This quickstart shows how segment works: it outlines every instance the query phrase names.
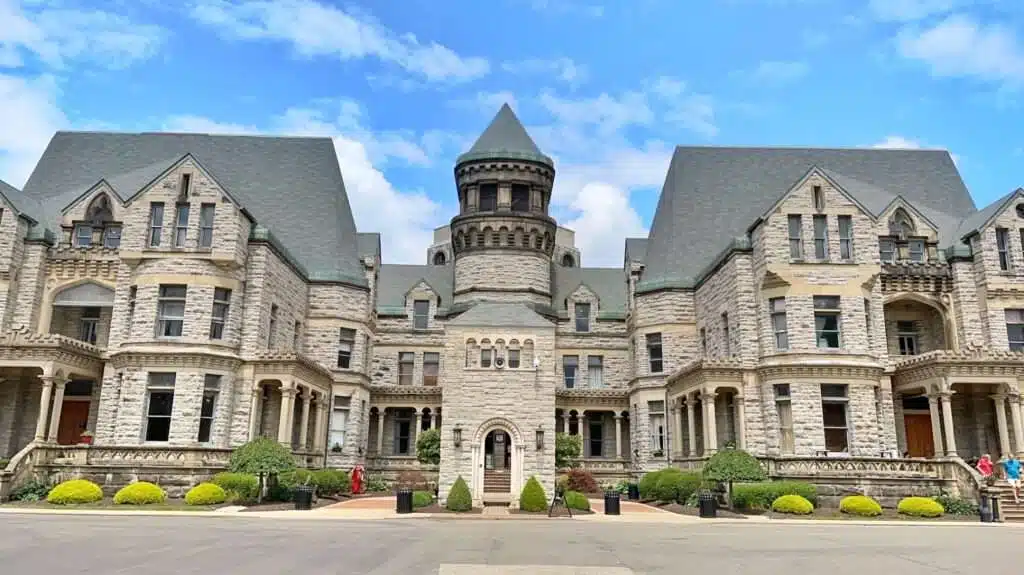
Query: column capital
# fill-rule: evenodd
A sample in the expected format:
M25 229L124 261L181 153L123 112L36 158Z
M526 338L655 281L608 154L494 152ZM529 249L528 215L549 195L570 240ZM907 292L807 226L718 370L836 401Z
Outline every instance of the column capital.
M57 380L56 376L50 375L39 375L38 378L45 384L52 386Z
M717 393L713 391L703 391L705 392L701 392L700 396L701 400L713 400L717 397Z
M1008 394L1000 392L1001 393L995 393L988 396L993 400L997 402L1004 402L1008 399Z
M298 390L294 387L281 387L281 393L282 397L294 397L298 394Z
M624 418L623 417L622 415L618 413L614 413L613 416L613 417L616 421L620 421Z

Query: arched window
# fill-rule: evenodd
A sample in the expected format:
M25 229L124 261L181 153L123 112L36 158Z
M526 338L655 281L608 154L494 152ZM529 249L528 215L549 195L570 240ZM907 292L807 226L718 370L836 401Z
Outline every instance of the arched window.
M521 357L521 365L526 368L533 368L534 344L532 340L525 340L522 346Z
M443 251L439 251L435 253L433 260L434 265L442 266L446 264L446 256Z
M109 198L106 193L101 193L93 199L88 208L86 218L90 224L97 227L102 226L113 219L112 209L111 208Z
M465 367L469 368L474 367L477 355L477 349L476 341L471 338L466 341L466 352Z
M915 227L913 221L903 208L897 208L890 219L889 222L890 235L903 239L915 235Z
M562 260L562 267L575 267L575 260L572 254L568 253L563 255Z

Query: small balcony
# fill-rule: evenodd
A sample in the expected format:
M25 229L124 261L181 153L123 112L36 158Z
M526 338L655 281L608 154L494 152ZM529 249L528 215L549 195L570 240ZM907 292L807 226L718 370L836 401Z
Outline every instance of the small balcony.
M60 291L54 296L48 331L52 334L57 334L102 348L106 348L109 337L112 318L114 294L113 290L95 283L83 283Z

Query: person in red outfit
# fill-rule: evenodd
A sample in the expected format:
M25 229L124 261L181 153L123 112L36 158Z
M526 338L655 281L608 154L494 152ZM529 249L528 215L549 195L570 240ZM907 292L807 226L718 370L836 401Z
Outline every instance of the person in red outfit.
M976 467L983 477L987 479L993 474L994 467L989 454L984 454L979 460L976 465Z

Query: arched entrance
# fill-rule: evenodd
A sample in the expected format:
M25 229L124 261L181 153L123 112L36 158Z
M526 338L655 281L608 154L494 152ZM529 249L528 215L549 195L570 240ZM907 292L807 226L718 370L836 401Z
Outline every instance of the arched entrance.
M511 485L510 475L512 448L509 435L499 429L495 429L487 434L485 439L484 460L484 483L483 488L485 494L496 493L510 493Z
M474 501L483 502L505 503L514 502L523 484L522 478L524 447L522 436L514 424L504 419L495 419L481 425L474 437L473 450L473 488Z

